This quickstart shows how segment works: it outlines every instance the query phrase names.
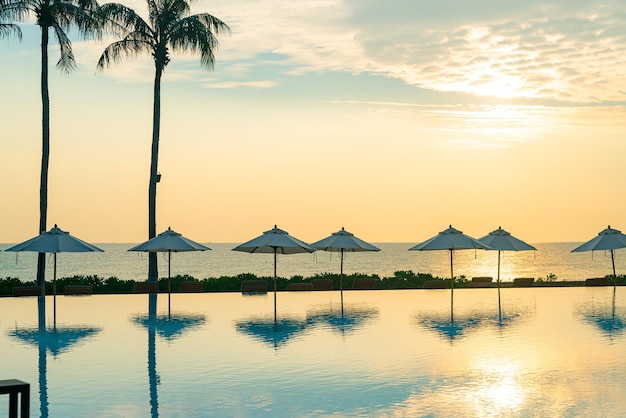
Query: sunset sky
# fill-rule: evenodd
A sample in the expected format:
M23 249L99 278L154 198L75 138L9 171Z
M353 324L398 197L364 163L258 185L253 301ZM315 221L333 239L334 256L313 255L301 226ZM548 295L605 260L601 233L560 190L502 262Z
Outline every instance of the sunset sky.
M577 0L505 2L497 0L441 0L434 2L407 0L220 0L195 2L191 12L208 12L228 23L233 35L221 39L213 73L201 68L198 55L174 56L163 77L160 163L162 178L157 194L157 230L173 229L198 242L244 242L277 225L303 241L316 241L343 227L369 242L421 242L451 225L477 238L500 226L528 242L587 241L609 225L626 232L626 15L623 0L589 2ZM68 76L53 67L59 56L56 40L51 37L50 54L51 140L48 229L54 224L91 243L140 242L147 239L147 199L151 133L153 64L148 54L122 62L99 74L95 64L106 45L115 39L88 42L72 37L78 69ZM0 243L17 243L38 234L41 148L40 29L31 22L22 24L23 41L0 39ZM145 1L122 2L144 14Z

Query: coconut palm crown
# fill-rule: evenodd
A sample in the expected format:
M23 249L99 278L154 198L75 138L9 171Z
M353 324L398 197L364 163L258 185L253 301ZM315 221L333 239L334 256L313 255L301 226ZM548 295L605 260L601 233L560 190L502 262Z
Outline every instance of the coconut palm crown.
M133 10L119 3L107 3L100 7L102 17L108 22L107 29L123 38L106 47L97 64L97 69L101 71L126 58L134 57L142 53L150 53L155 64L153 111L153 127L148 195L148 239L156 237L156 187L158 180L158 154L160 135L160 88L162 75L171 58L170 51L200 53L202 67L212 70L215 59L214 52L218 47L218 35L230 34L230 28L221 20L207 13L190 15L190 0L147 0L149 18L147 22ZM158 281L158 274L156 253L149 253L148 281Z

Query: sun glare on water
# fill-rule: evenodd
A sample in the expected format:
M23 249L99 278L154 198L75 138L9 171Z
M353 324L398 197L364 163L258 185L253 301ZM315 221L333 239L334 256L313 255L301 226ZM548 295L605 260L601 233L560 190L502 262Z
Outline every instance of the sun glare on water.
M522 407L526 396L524 387L520 384L520 366L514 362L490 362L478 364L477 369L479 376L474 386L475 390L468 393L468 404L473 403L478 416L489 416L494 414L494 412L512 412L518 410Z

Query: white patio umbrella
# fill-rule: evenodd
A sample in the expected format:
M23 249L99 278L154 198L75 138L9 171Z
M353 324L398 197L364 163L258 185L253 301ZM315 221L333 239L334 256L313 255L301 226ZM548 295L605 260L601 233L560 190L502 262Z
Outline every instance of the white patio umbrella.
M440 232L435 236L408 249L411 250L423 251L438 250L449 250L450 258L451 283L451 309L453 307L454 274L453 265L453 254L454 250L474 249L491 249L491 247L486 245L454 228L450 225L448 229ZM451 317L453 315L451 310Z
M513 251L536 250L535 247L513 236L508 232L500 227L477 240L489 246L491 250L498 250L498 261L497 278L498 288L500 285L500 271L501 251Z
M129 249L127 251L154 252L165 252L169 255L167 256L168 266L168 299L171 292L171 252L180 252L199 251L212 250L208 247L193 241L172 230L169 226L168 229L155 237L143 243Z
M43 232L37 236L7 249L5 251L19 252L24 251L43 253L54 253L53 293L56 297L56 282L57 260L57 253L64 252L103 252L103 250L93 245L83 241L71 235L67 232L62 230L55 225L49 231ZM42 283L42 295L45 295L45 288Z
M614 256L614 250L626 247L626 236L619 230L611 228L609 224L607 228L600 232L597 236L581 245L570 252L579 252L603 250L609 250L611 255L614 283L614 291L616 284L616 276Z
M349 252L381 251L380 249L358 238L351 233L347 231L346 232L343 226L340 231L332 233L330 236L314 243L310 246L318 250L321 250L340 253L340 286L342 310L343 314L343 275L344 253Z
M286 254L284 255L303 253L313 253L315 249L304 242L291 236L285 231L280 229L275 225L273 229L266 231L261 235L232 249L234 251L238 251L252 253L270 253L274 254L274 318L276 322L276 303L277 281L277 254Z

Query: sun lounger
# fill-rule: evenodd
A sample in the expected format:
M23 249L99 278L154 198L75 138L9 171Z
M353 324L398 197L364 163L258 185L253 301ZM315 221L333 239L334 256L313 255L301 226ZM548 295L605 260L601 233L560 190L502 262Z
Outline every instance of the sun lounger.
M605 277L602 277L598 278L589 278L585 280L585 286L606 286L608 283L606 278Z
M425 289L447 289L448 285L447 281L443 280L426 280L423 285L424 290Z
M13 296L40 296L41 294L41 288L37 286L17 286L12 289L12 292Z
M491 277L473 277L471 282L469 283L468 288L487 288L491 287L491 285L493 278Z
M158 293L158 283L154 282L141 282L139 283L134 283L133 290L134 293Z
M375 289L376 282L376 278L356 278L354 281L353 285L353 289L358 290L368 290Z
M91 295L92 293L92 286L90 285L69 285L64 287L64 294L67 295Z
M9 411L8 416L11 418L18 416L18 405L19 403L20 415L21 418L26 418L30 416L30 384L16 379L9 379L5 380L0 380L0 394L9 394ZM21 398L18 403L18 397Z
M312 283L308 282L301 282L299 283L289 283L287 287L288 292L289 291L308 291L313 290L313 286Z
M243 280L241 283L241 293L267 293L267 287L268 289L267 281L263 280Z
M180 282L179 283L179 287L178 291L182 293L201 293L203 290L203 283L198 281L182 281Z
M513 287L532 287L534 282L534 278L515 278L513 281Z
M311 279L312 286L312 290L332 290L333 288L333 280L331 279L313 279L312 281Z

